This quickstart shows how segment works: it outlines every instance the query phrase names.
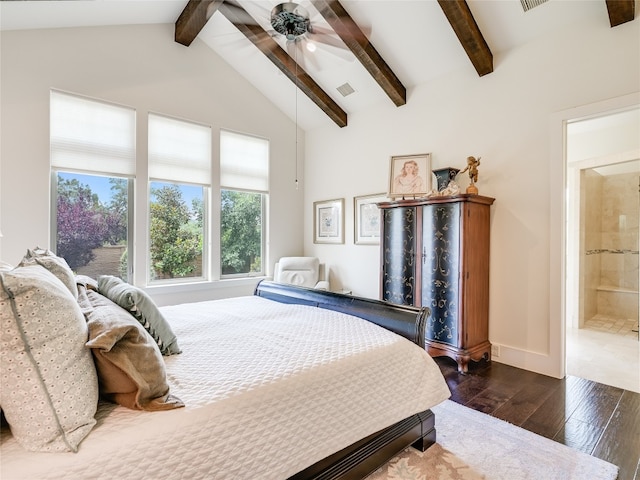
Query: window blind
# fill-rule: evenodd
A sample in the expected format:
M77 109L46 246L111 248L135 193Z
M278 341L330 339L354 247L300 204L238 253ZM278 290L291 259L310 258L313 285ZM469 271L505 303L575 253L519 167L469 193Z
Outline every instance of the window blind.
M50 144L51 166L58 168L76 170L86 170L111 174L135 175L135 111L134 109L51 90L50 99Z
M269 185L269 141L261 138L222 130L220 134L220 183L222 189L230 189L245 190L264 193L268 193Z
M211 128L207 126L154 114L149 114L148 137L149 177L154 179L165 180L178 183L189 183L207 185L211 184Z

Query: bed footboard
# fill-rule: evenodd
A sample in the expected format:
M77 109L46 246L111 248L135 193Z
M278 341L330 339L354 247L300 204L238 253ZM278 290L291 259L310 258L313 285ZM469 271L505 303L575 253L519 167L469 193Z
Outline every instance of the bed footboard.
M256 287L254 295L284 303L308 305L341 312L361 318L381 326L410 340L424 348L425 344L425 329L426 321L431 312L427 307L420 308L391 304L386 302L325 291L289 285L263 280Z
M394 425L372 435L326 458L291 477L287 480L359 480L374 472L399 452L410 445L422 451L434 444L436 435L434 414L428 410L412 416Z

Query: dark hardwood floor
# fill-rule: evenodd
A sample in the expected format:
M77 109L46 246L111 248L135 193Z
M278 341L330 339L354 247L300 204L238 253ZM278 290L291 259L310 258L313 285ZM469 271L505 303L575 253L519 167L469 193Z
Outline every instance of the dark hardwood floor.
M459 374L454 361L446 357L435 358L452 392L451 400L501 419L619 466L619 480L640 480L640 394L576 377L568 376L563 379L557 379L495 362L471 364L468 374Z

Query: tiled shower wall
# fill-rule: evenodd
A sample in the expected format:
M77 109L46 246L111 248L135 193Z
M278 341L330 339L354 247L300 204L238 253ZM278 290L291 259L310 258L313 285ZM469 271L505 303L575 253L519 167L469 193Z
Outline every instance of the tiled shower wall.
M640 210L640 199L638 189L640 173L603 176L592 170L585 170L582 183L583 190L581 210L583 214L583 243L585 250L583 261L583 307L584 321L599 314L614 318L638 319L639 262L638 245Z

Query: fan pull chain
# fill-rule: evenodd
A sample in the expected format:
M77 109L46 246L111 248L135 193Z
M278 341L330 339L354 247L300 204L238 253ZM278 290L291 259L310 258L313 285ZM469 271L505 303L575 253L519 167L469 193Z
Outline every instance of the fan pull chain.
M294 48L295 77L295 180L296 192L299 188L298 175L298 73L297 52L297 48Z

